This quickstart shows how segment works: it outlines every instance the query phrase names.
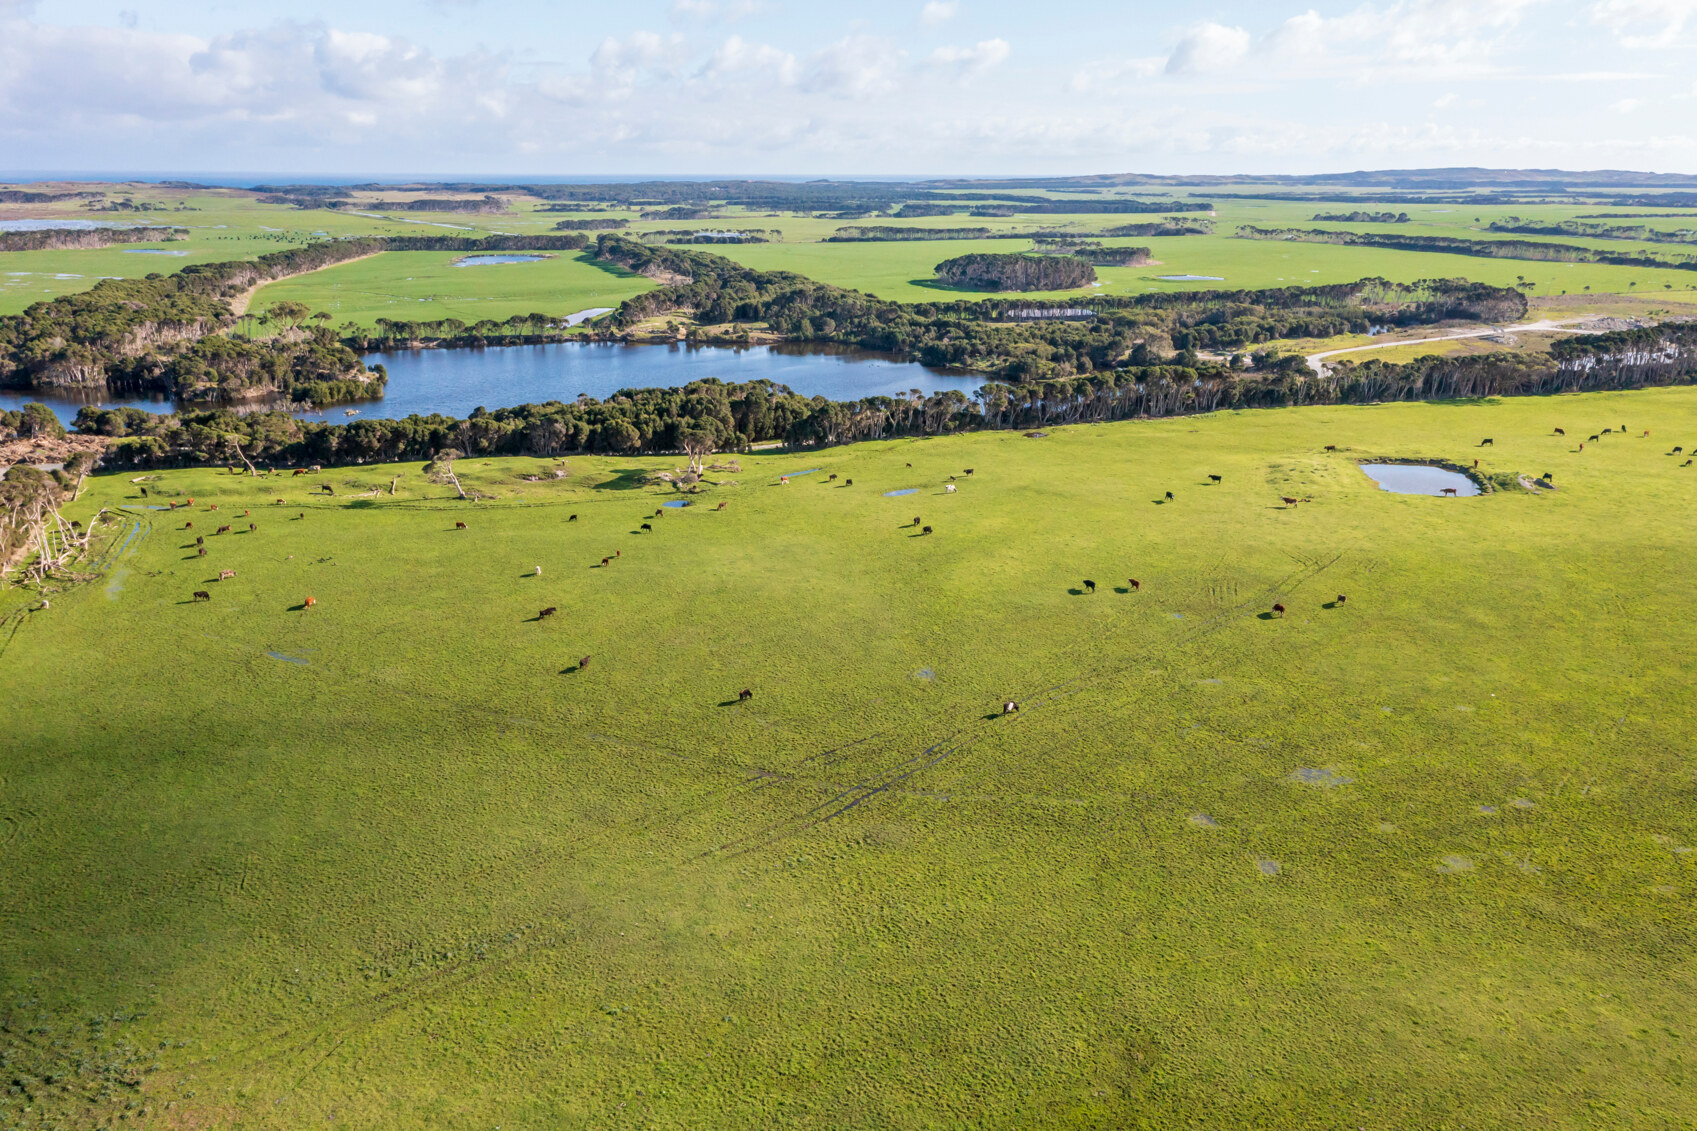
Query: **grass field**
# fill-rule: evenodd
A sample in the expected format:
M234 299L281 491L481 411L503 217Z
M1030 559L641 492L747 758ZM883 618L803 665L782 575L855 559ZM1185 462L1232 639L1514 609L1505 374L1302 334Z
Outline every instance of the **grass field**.
M0 591L0 817L0 1040L15 1089L0 1098L0 1125L86 1127L133 1105L123 1126L171 1128L937 1127L1689 1127L1697 1118L1691 1041L1697 780L1690 756L1697 607L1685 567L1697 547L1697 472L1664 452L1697 443L1697 389L1487 403L1296 409L750 456L696 507L653 516L668 494L635 481L667 460L570 459L567 480L523 483L541 460L460 461L474 505L426 482L417 463L259 482L206 469L93 481L74 513L123 508L97 576L33 613L19 591ZM1381 493L1353 465L1368 456L1480 461L1488 476L1552 473L1561 490L1448 500ZM1626 426L1579 454L1569 438ZM193 495L188 513L146 509Z
M455 317L467 323L532 313L566 315L593 308L616 308L621 302L656 286L646 277L595 261L588 253L558 253L538 262L456 267L463 252L392 252L273 283L258 290L251 305L257 311L289 299L332 313L336 327L350 321L369 327L379 318L428 321Z
M1238 226L1321 228L1489 239L1541 240L1664 257L1691 253L1687 246L1567 237L1513 236L1484 230L1509 216L1547 224L1612 210L1598 205L1408 206L1325 204L1256 200L1219 200L1216 235L1106 241L1151 246L1160 266L1098 269L1105 293L1126 294L1219 287L1255 289L1314 282L1349 282L1376 274L1397 281L1459 276L1505 286L1529 280L1534 297L1651 294L1674 303L1697 301L1697 272L1534 262L1231 238ZM155 246L183 256L137 255L130 249L0 253L0 315L16 313L35 301L88 288L102 277L176 270L187 264L249 257L315 240L346 235L545 233L566 213L543 212L535 201L515 197L511 213L499 214L383 212L374 201L407 193L365 193L370 199L347 211L260 204L251 193L130 186L132 196L195 210L121 215L119 220L189 226L189 239ZM982 227L1006 231L1059 230L1086 236L1117 225L1158 219L1150 215L1076 214L1000 217L943 216L904 220L876 216L854 221L728 209L711 220L641 221L630 210L584 213L632 219L631 230L757 228L782 232L781 242L706 247L758 268L788 270L906 303L976 296L931 285L938 261L970 252L1028 250L1031 244L1017 240L821 243L844 226L868 223L901 227ZM347 268L348 276L321 272L266 289L258 307L285 297L323 309L339 302L361 323L419 305L418 317L504 317L513 313L570 314L602 287L566 269L566 257L547 271L523 264L477 269L488 282L474 293L457 277L420 277L406 253ZM1313 221L1316 212L1343 212L1356 208L1410 212L1407 224L1369 225ZM0 208L0 218L18 215L89 219L90 213L67 204ZM1674 230L1697 222L1695 211L1688 217L1646 219L1647 224ZM1159 275L1220 275L1222 282L1166 282ZM435 310L445 295L480 299L449 312ZM446 264L453 256L442 252L431 263Z

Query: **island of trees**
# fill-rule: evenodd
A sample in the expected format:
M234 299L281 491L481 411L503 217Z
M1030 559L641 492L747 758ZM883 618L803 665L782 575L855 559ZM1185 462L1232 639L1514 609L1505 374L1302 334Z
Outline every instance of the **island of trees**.
M935 270L937 280L944 285L976 290L999 291L1052 291L1074 288L1095 282L1095 270L1087 260L1070 255L1044 255L980 253L951 258L938 264Z

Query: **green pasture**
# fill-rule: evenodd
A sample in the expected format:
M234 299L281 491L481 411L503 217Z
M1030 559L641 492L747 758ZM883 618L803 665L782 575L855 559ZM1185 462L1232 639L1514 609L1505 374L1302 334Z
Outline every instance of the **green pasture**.
M1353 281L1373 275L1404 283L1427 278L1461 277L1511 287L1522 278L1535 284L1531 295L1574 293L1652 293L1672 299L1697 291L1697 271L1547 263L1318 244L1250 240L1214 235L1106 241L1150 247L1159 266L1097 268L1101 294L1125 294L1210 289L1252 289ZM941 287L932 282L936 263L961 254L1028 250L1016 241L982 240L831 244L737 245L714 249L720 254L761 270L791 270L823 282L864 290L883 298L909 302L936 301L978 294ZM1223 281L1161 282L1162 275L1219 276Z
M566 315L590 308L612 308L656 285L647 278L595 260L589 253L540 253L551 257L534 262L457 266L463 252L389 252L266 285L256 293L249 308L257 313L281 301L298 301L331 314L335 326L351 321L370 327L379 318L430 321L454 317L468 323L531 313Z
M200 1128L916 1127L1689 1127L1695 1120L1697 777L1692 758L1697 472L1666 451L1697 444L1697 389L1532 400L1265 411L747 456L687 509L655 513L674 493L638 480L674 460L598 458L555 460L460 460L469 503L410 463L253 480L215 469L93 479L73 515L116 509L87 582L49 597L0 590L0 1015L8 1078L0 1126ZM1447 459L1500 483L1549 472L1560 490L1446 499L1382 493L1354 465L1368 457Z
M33 302L89 288L100 278L179 270L185 264L244 258L321 239L354 235L545 233L561 218L587 215L630 218L632 231L762 228L781 231L781 243L698 246L759 268L791 271L899 301L919 302L969 293L937 288L930 282L937 262L960 254L1028 250L1029 243L1006 240L831 244L823 242L844 226L983 227L1004 231L1059 230L1085 237L1119 225L1157 221L1159 215L1087 213L998 217L947 216L904 219L875 216L854 220L721 208L713 220L639 221L634 210L586 213L543 212L540 203L515 196L509 214L409 213L381 209L369 202L349 210L303 209L261 203L251 194L226 190L183 190L137 185L122 190L141 200L188 204L193 211L122 214L115 219L190 227L188 240L153 246L185 255L143 255L124 248L0 254L0 315L19 312ZM1430 277L1464 277L1501 285L1531 281L1533 296L1655 293L1670 300L1697 297L1697 272L1562 264L1232 239L1239 224L1562 242L1620 252L1676 256L1691 251L1679 245L1489 233L1490 222L1511 217L1549 223L1604 212L1635 211L1595 205L1407 205L1219 199L1215 235L1108 242L1152 246L1159 267L1099 269L1103 293L1126 294L1219 287L1252 289L1310 282L1346 282L1378 274L1401 282ZM488 317L483 302L508 313L550 312L599 288L542 271L518 272L481 295L434 276L425 284L402 256L355 266L359 296L324 291L317 276L277 284L266 292L315 305L341 301L363 323L415 304L426 308L476 298L452 317ZM1315 222L1313 215L1355 210L1409 212L1408 224L1368 225ZM9 206L4 215L104 218L67 203L48 206ZM1224 282L1164 282L1159 275L1222 275ZM1660 218L1644 221L1668 229L1690 226L1692 219ZM1159 199L1132 189L1108 195ZM404 193L363 193L372 202Z

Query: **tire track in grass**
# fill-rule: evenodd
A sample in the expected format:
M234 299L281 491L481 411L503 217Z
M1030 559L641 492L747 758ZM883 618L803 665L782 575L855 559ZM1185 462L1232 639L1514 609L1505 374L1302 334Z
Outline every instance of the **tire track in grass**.
M774 844L838 817L968 748L979 734L995 719L983 719L979 728L962 727L913 756L866 776L835 793L831 798L763 829L697 854L691 861L699 861L722 855L729 860ZM1044 711L1106 680L1191 647L1256 609L1265 609L1272 600L1289 594L1343 559L1342 552L1328 558L1298 559L1300 567L1231 608L1197 623L1178 638L1139 653L1135 660L1080 674L1036 693L1011 721L1016 726L1027 711Z
M573 941L565 937L532 941L522 936L509 953L498 957L467 958L337 1009L304 1027L288 1027L236 1051L248 1070L311 1057L296 1079L304 1080L359 1031L369 1029L408 1008L464 990L484 976L504 972L533 957L565 947ZM829 799L740 838L687 857L681 863L736 858L768 847L847 813L970 747L983 728L961 727L913 755L838 789ZM1139 653L1135 660L1080 674L1038 692L1027 711L1054 707L1104 680L1188 648L1277 597L1288 594L1340 561L1341 553L1326 560L1314 559L1237 605L1190 627L1181 637ZM793 778L770 770L742 768L753 775L733 784L707 787L674 804L663 805L577 838L567 858L632 830L661 828L721 807L737 793L752 794ZM559 865L559 853L541 854L517 866L505 861L495 869L510 874ZM796 767L858 747L882 737L881 731L803 758ZM602 734L600 740L671 756L676 753Z

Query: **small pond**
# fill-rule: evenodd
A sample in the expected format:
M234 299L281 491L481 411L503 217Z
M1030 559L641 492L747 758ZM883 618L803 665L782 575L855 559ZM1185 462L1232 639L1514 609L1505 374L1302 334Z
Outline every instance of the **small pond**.
M461 267L536 262L544 261L552 257L544 255L510 254L481 254L463 257L455 262L455 266Z
M917 493L919 489L899 489L883 493L885 497L898 497L909 496Z
M189 252L178 250L154 249L125 249L122 254L153 255L179 257L187 256Z
M1166 275L1156 277L1162 281L1224 281L1224 277L1188 274Z
M691 501L687 500L674 500L665 502L661 505L666 508L684 508L692 505Z
M1362 471L1377 483L1381 490L1394 493L1436 496L1443 494L1446 489L1454 491L1457 496L1475 496L1481 493L1479 487L1465 475L1439 467L1426 465L1380 464L1361 464Z

